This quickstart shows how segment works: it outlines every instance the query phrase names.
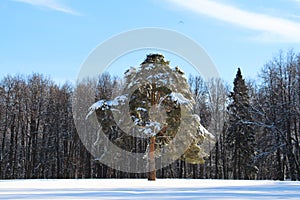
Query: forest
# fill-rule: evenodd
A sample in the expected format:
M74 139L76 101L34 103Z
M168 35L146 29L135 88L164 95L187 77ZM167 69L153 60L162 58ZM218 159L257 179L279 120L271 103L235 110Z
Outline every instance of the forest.
M186 75L195 101L194 112L200 116L201 124L211 132L218 133L218 139L213 148L205 158L205 164L189 164L183 159L179 159L169 165L157 171L157 178L186 178L279 180L300 180L300 62L300 54L292 51L281 52L262 67L255 80L245 80L242 69L238 69L235 78L230 84L221 79L212 79L206 82L199 76ZM114 77L107 73L103 73L97 80L90 80L74 85L67 82L63 85L59 85L49 78L41 74L6 76L0 80L0 179L67 178L144 178L148 176L144 173L128 173L113 169L99 162L86 149L77 133L73 118L72 107L73 95L75 91L94 88L96 92L95 100L111 98L113 88L121 82L119 77ZM140 145L140 152L145 151L146 145Z

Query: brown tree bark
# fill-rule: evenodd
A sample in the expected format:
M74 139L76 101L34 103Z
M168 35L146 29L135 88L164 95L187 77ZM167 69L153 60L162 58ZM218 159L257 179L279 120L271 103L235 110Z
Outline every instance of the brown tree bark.
M150 139L150 143L149 145L150 149L149 154L149 171L150 169L148 176L148 180L151 181L155 181L156 179L155 161L155 138L153 135Z

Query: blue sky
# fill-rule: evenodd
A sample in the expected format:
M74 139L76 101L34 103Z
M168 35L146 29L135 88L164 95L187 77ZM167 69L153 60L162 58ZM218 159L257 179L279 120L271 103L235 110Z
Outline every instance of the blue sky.
M1 0L0 5L0 77L10 74L30 74L34 72L42 73L51 77L56 81L61 83L75 80L82 64L93 49L106 40L117 34L134 29L146 27L154 27L170 29L186 35L203 47L214 62L222 78L229 82L233 81L237 68L240 66L245 77L255 79L257 74L266 62L278 53L280 49L286 51L293 48L295 52L300 52L300 0L179 0L108 0L104 1L94 0L83 1L79 0ZM129 55L127 60L125 55L120 59L118 72L123 72L130 66L138 65L144 58L144 52L134 53L138 58ZM175 59L171 66L185 64Z

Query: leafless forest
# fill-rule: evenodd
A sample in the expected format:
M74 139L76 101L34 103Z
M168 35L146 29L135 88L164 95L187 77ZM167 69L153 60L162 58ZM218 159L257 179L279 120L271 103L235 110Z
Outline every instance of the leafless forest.
M183 159L179 159L168 166L157 171L157 178L202 178L225 179L245 179L300 180L300 58L300 54L290 51L286 53L280 53L262 67L256 80L243 80L248 74L238 74L231 84L219 79L205 82L199 77L187 76L190 87L196 101L194 112L200 116L202 124L213 133L218 133L218 140L213 149L205 159L205 164L187 164ZM86 90L92 88L96 90L95 101L101 99L109 99L113 88L119 83L119 79L106 74L101 75L98 80L92 80L80 83L75 86L71 84L58 85L49 78L39 74L33 74L28 76L6 76L0 80L0 179L37 178L145 178L147 174L137 174L121 172L110 168L96 161L85 148L77 134L72 115L72 94L77 90ZM146 149L146 145L140 145L140 152Z

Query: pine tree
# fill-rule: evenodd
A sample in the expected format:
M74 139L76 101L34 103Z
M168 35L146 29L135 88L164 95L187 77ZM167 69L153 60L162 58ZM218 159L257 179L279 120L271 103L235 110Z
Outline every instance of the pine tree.
M109 130L105 134L109 137L111 134L110 130L115 130L119 132L118 137L111 140L111 142L124 149L130 152L133 151L137 137L146 138L148 145L145 154L145 158L148 159L149 169L148 180L156 180L155 164L157 159L166 163L181 158L190 163L203 163L205 154L204 149L200 147L207 138L213 139L213 137L200 123L200 119L198 115L192 114L193 105L195 101L189 89L189 86L182 70L177 67L174 69L170 68L168 61L165 61L163 55L159 54L150 54L138 68L130 68L125 73L125 85L122 95L116 97L112 100L100 100L90 107L90 111L88 116L95 111L99 122L104 130ZM119 111L112 114L115 110ZM129 113L129 118L126 113Z
M257 170L257 169L254 163L255 149L255 134L254 129L252 123L253 122L250 110L250 98L248 94L248 88L242 76L240 68L239 67L236 76L234 80L234 85L233 92L231 92L229 96L231 101L227 109L228 109L229 119L226 138L228 147L229 155L232 157L228 160L231 160L231 170L233 174L233 179L248 179L253 178Z

